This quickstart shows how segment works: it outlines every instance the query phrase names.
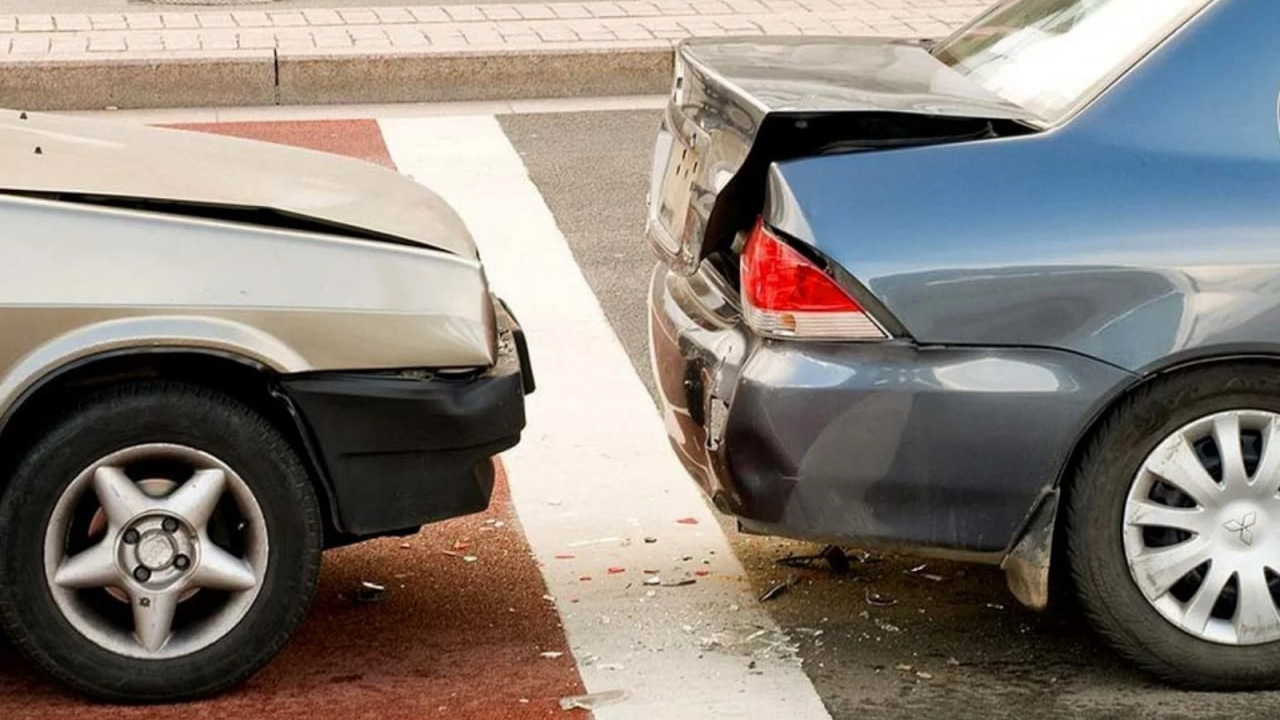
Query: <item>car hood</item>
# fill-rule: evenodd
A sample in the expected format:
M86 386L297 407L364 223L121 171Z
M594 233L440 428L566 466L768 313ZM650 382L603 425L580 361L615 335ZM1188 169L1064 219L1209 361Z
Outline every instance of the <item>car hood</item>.
M226 209L217 216L236 219L236 211L274 211L244 213L258 224L271 215L302 221L314 229L438 249L471 259L478 255L469 233L458 215L437 195L391 170L341 156L269 143L110 121L98 121L5 110L0 112L0 192L54 195L75 201L104 198L144 200L148 207L178 214L207 215L210 207Z

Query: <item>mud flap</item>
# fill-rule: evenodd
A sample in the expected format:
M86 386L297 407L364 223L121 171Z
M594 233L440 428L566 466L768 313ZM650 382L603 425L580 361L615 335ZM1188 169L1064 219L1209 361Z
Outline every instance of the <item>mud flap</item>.
M1001 563L1001 568L1005 571L1008 588L1018 601L1030 609L1041 611L1047 607L1049 599L1049 573L1056 516L1059 503L1059 492L1056 488L1045 495L1032 515L1021 538Z

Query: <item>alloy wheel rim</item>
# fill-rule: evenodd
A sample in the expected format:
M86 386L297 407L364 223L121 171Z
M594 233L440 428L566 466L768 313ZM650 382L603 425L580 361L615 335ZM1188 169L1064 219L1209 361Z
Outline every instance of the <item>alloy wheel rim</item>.
M249 611L263 586L269 556L265 516L251 489L238 474L218 458L193 448L170 444L142 444L111 453L86 467L63 491L51 514L44 540L45 580L57 607L75 630L105 650L129 657L154 660L185 656L214 644L234 629Z
M1280 414L1258 410L1236 410L1212 414L1189 423L1162 440L1145 459L1131 485L1125 507L1123 544L1130 574L1143 596L1165 619L1183 631L1203 640L1226 645L1257 645L1280 639L1280 486Z

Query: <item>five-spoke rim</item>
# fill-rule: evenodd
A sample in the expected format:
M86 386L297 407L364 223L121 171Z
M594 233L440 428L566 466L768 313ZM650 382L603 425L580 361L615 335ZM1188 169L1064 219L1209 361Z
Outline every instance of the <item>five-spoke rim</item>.
M268 557L268 541L264 515L249 486L228 465L209 454L181 445L145 444L114 452L86 467L64 490L51 515L44 542L45 577L58 609L76 630L106 650L130 657L160 659L186 655L211 645L232 630L249 610L263 585Z
M1132 578L1151 605L1175 626L1198 638L1227 645L1255 645L1280 639L1280 530L1275 527L1280 521L1280 414L1256 410L1238 410L1213 414L1188 424L1161 441L1144 461L1131 486L1124 512L1124 549Z

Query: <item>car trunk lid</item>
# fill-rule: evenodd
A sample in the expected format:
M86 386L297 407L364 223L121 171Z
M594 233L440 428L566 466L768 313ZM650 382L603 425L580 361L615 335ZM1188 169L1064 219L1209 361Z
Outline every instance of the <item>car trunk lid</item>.
M737 233L749 227L764 202L765 173L770 163L800 156L840 152L863 152L886 148L987 138L1003 133L1032 131L1033 116L982 88L933 57L921 42L849 38L771 38L761 39L687 41L678 46L672 95L655 145L649 200L648 234L653 247L671 267L690 275L710 253L731 245Z

